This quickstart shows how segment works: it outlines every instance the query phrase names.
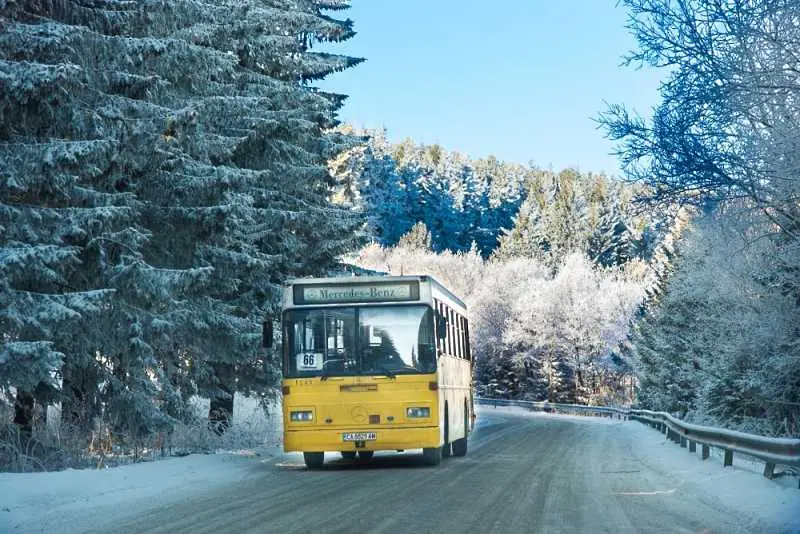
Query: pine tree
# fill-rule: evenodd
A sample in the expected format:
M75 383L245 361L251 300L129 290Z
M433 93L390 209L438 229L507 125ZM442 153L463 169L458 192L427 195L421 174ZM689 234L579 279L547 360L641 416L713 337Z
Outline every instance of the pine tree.
M440 251L467 252L475 242L484 257L488 257L497 246L498 235L509 226L523 199L522 190L527 171L524 166L503 163L494 158L474 161L456 152L446 152L438 145L418 145L411 139L392 145L387 144L385 131L368 131L358 132L370 140L364 145L355 147L330 164L337 181L337 198L343 203L363 212L368 220L367 234L384 246L393 246L417 222L424 222L432 232L434 249Z
M233 2L211 5L177 1L148 5L110 0L96 4L59 0L51 4L13 3L2 7L0 165L0 249L10 305L0 312L4 333L0 363L14 369L35 360L24 380L4 387L54 382L52 375L61 373L66 411L86 419L104 405L119 428L135 437L168 425L170 409L196 391L213 397L230 413L235 386L247 392L268 392L275 375L257 350L258 323L276 312L279 284L288 276L321 273L350 245L358 220L346 210L329 205L327 197L333 184L324 163L349 142L341 135L324 133L336 124L334 114L344 98L316 91L306 83L358 63L356 59L309 51L313 41L339 41L353 35L351 24L322 15L320 8L342 7L340 2L281 1L255 6Z
M547 231L546 212L549 200L540 192L531 190L519 210L514 219L512 228L503 232L500 238L496 257L506 259L514 257L542 260L548 257L552 249L551 239Z
M398 247L403 247L425 251L432 251L432 238L431 233L423 222L417 222L408 233L401 237L398 243Z
M590 237L587 246L587 254L594 263L603 267L619 266L624 264L632 257L632 238L631 233L623 217L622 211L617 199L604 201L600 206L600 211L597 224Z
M577 172L570 168L559 173L556 180L552 203L548 207L546 232L549 238L551 255L556 258L563 257L571 252L584 251L588 237L588 206L587 199L581 188L582 183Z

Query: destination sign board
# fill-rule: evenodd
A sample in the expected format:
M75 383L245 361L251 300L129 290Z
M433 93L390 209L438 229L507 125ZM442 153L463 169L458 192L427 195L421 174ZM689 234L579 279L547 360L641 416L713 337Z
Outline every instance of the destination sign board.
M384 302L411 301L419 299L419 283L415 281L405 281L401 282L384 282L337 284L300 284L294 286L294 304L322 304L368 302Z

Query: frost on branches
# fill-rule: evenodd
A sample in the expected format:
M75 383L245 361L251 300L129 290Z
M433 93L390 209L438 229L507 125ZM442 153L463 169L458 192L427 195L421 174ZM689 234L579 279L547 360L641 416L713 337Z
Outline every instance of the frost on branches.
M466 300L470 310L470 335L475 361L477 394L508 398L601 404L631 402L631 368L617 356L618 345L627 337L630 326L645 296L644 281L647 268L639 261L632 262L625 269L597 267L579 252L564 258L555 273L535 259L520 258L483 260L475 249L465 253L434 253L427 249L404 246L388 249L373 245L362 250L356 262L361 267L398 274L427 274L433 276Z
M653 199L700 207L697 223L684 242L664 243L655 282L648 290L653 300L631 343L641 380L641 397L645 407L673 411L696 420L751 432L797 437L800 433L800 253L800 136L800 55L800 4L795 0L749 0L745 2L710 2L698 0L623 0L630 14L629 27L639 46L628 55L628 62L668 68L660 90L662 99L647 121L621 105L612 105L600 119L611 138L619 141L618 151L628 178L647 185Z
M275 372L258 351L258 324L276 311L278 285L288 276L322 273L350 244L356 223L351 213L327 202L331 180L324 162L347 144L345 136L328 134L344 96L318 92L308 83L359 63L358 59L311 51L313 42L345 40L353 35L352 23L323 15L320 10L346 8L346 2L293 1L200 3L191 1L150 2L58 0L46 3L5 1L0 8L0 338L0 388L21 398L35 395L40 403L62 400L65 415L84 429L98 416L133 440L165 428L182 415L189 395L197 392L215 398L216 406L231 411L233 389L265 396L274 384Z

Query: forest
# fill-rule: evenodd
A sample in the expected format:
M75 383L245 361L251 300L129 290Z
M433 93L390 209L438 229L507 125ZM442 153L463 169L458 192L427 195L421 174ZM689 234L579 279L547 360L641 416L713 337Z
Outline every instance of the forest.
M469 303L477 392L482 396L640 407L671 412L688 420L774 436L800 436L800 185L799 181L800 9L794 1L623 0L638 47L625 60L630 68L645 63L668 71L653 118L643 119L620 103L598 111L597 122L617 144L624 177L475 158L409 139L391 144L386 131L362 130L341 123L337 114L347 96L315 89L313 82L355 66L363 59L314 50L314 44L347 41L355 31L344 0L275 0L213 3L56 0L46 3L11 0L0 4L0 468L21 470L81 466L87 436L113 435L117 445L137 449L168 443L190 427L222 436L234 411L234 392L256 398L267 408L279 397L280 370L260 345L261 322L279 315L281 285L290 278L350 272L358 268L395 274L432 273ZM209 409L199 419L191 399L210 399ZM67 455L66 435L83 445Z

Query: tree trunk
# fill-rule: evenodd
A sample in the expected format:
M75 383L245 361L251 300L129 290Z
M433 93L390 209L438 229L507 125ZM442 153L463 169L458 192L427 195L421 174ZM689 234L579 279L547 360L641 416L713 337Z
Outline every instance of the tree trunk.
M16 395L14 406L14 424L18 426L22 434L29 439L33 430L35 401L32 393L24 391L18 391Z
M218 363L213 366L217 382L217 391L219 392L210 399L209 418L208 424L210 429L214 431L217 435L221 435L225 433L230 425L234 407L235 377L233 364Z
M65 366L63 370L62 391L61 401L62 405L62 422L66 422L87 433L91 428L92 419L96 414L94 396L90 391L90 387L97 387L87 379L88 371Z

